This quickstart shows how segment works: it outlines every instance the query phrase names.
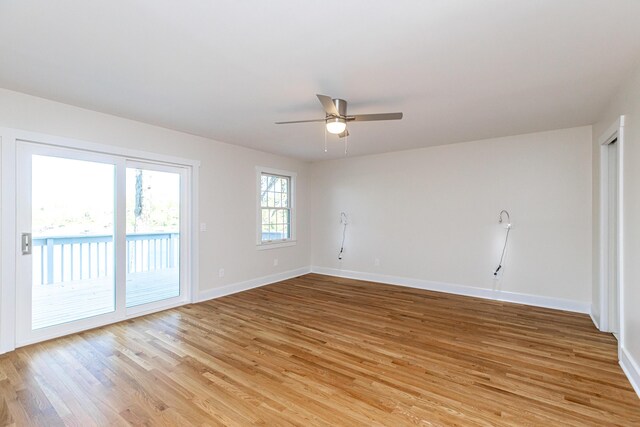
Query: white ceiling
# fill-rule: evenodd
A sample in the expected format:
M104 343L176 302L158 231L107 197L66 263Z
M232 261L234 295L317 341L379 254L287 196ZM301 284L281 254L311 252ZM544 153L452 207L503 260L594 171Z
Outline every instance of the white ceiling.
M341 157L344 146L334 137L329 138L329 153L324 153L323 123L276 126L272 122L324 117L315 93L348 99L351 114L403 111L406 117L400 121L350 124L349 155L360 155L589 124L593 122L618 85L640 57L640 0L417 0L413 1L331 0L318 1L270 0L184 1L152 0L58 1L1 0L0 5L0 86L5 88L253 148L310 160Z

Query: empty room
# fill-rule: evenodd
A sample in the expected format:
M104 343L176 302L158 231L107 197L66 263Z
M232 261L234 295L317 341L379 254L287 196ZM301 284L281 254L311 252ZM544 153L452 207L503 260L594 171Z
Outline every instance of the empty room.
M492 0L158 1L0 0L0 426L640 426L640 29L640 0Z

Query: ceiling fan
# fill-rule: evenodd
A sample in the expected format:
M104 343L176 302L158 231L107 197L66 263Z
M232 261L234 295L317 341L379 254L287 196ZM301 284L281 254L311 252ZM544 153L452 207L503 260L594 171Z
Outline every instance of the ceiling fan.
M356 121L359 122L365 121L398 120L403 118L403 112L373 114L347 115L347 101L342 99L333 99L329 96L316 94L323 107L326 115L324 119L277 122L274 124L286 124L316 122L325 122L326 126L326 130L330 133L337 135L342 138L350 135L346 127L348 122Z

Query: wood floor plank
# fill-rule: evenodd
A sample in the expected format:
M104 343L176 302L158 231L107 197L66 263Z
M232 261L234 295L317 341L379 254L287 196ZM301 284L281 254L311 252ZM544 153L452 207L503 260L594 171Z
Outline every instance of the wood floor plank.
M311 274L203 303L189 305L19 349L0 357L0 425L82 425L236 426L255 425L301 426L330 425L392 425L471 426L566 425L571 426L640 425L640 402L617 363L617 342L611 335L598 332L587 315Z

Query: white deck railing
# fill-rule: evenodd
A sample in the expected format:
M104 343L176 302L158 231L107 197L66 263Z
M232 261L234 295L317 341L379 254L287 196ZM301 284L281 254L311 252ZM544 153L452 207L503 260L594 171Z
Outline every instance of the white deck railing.
M33 242L33 283L39 283L43 285L103 277L113 275L113 235L94 235L92 236L70 236L34 237ZM169 269L179 266L179 233L138 233L126 235L127 273L133 273Z

